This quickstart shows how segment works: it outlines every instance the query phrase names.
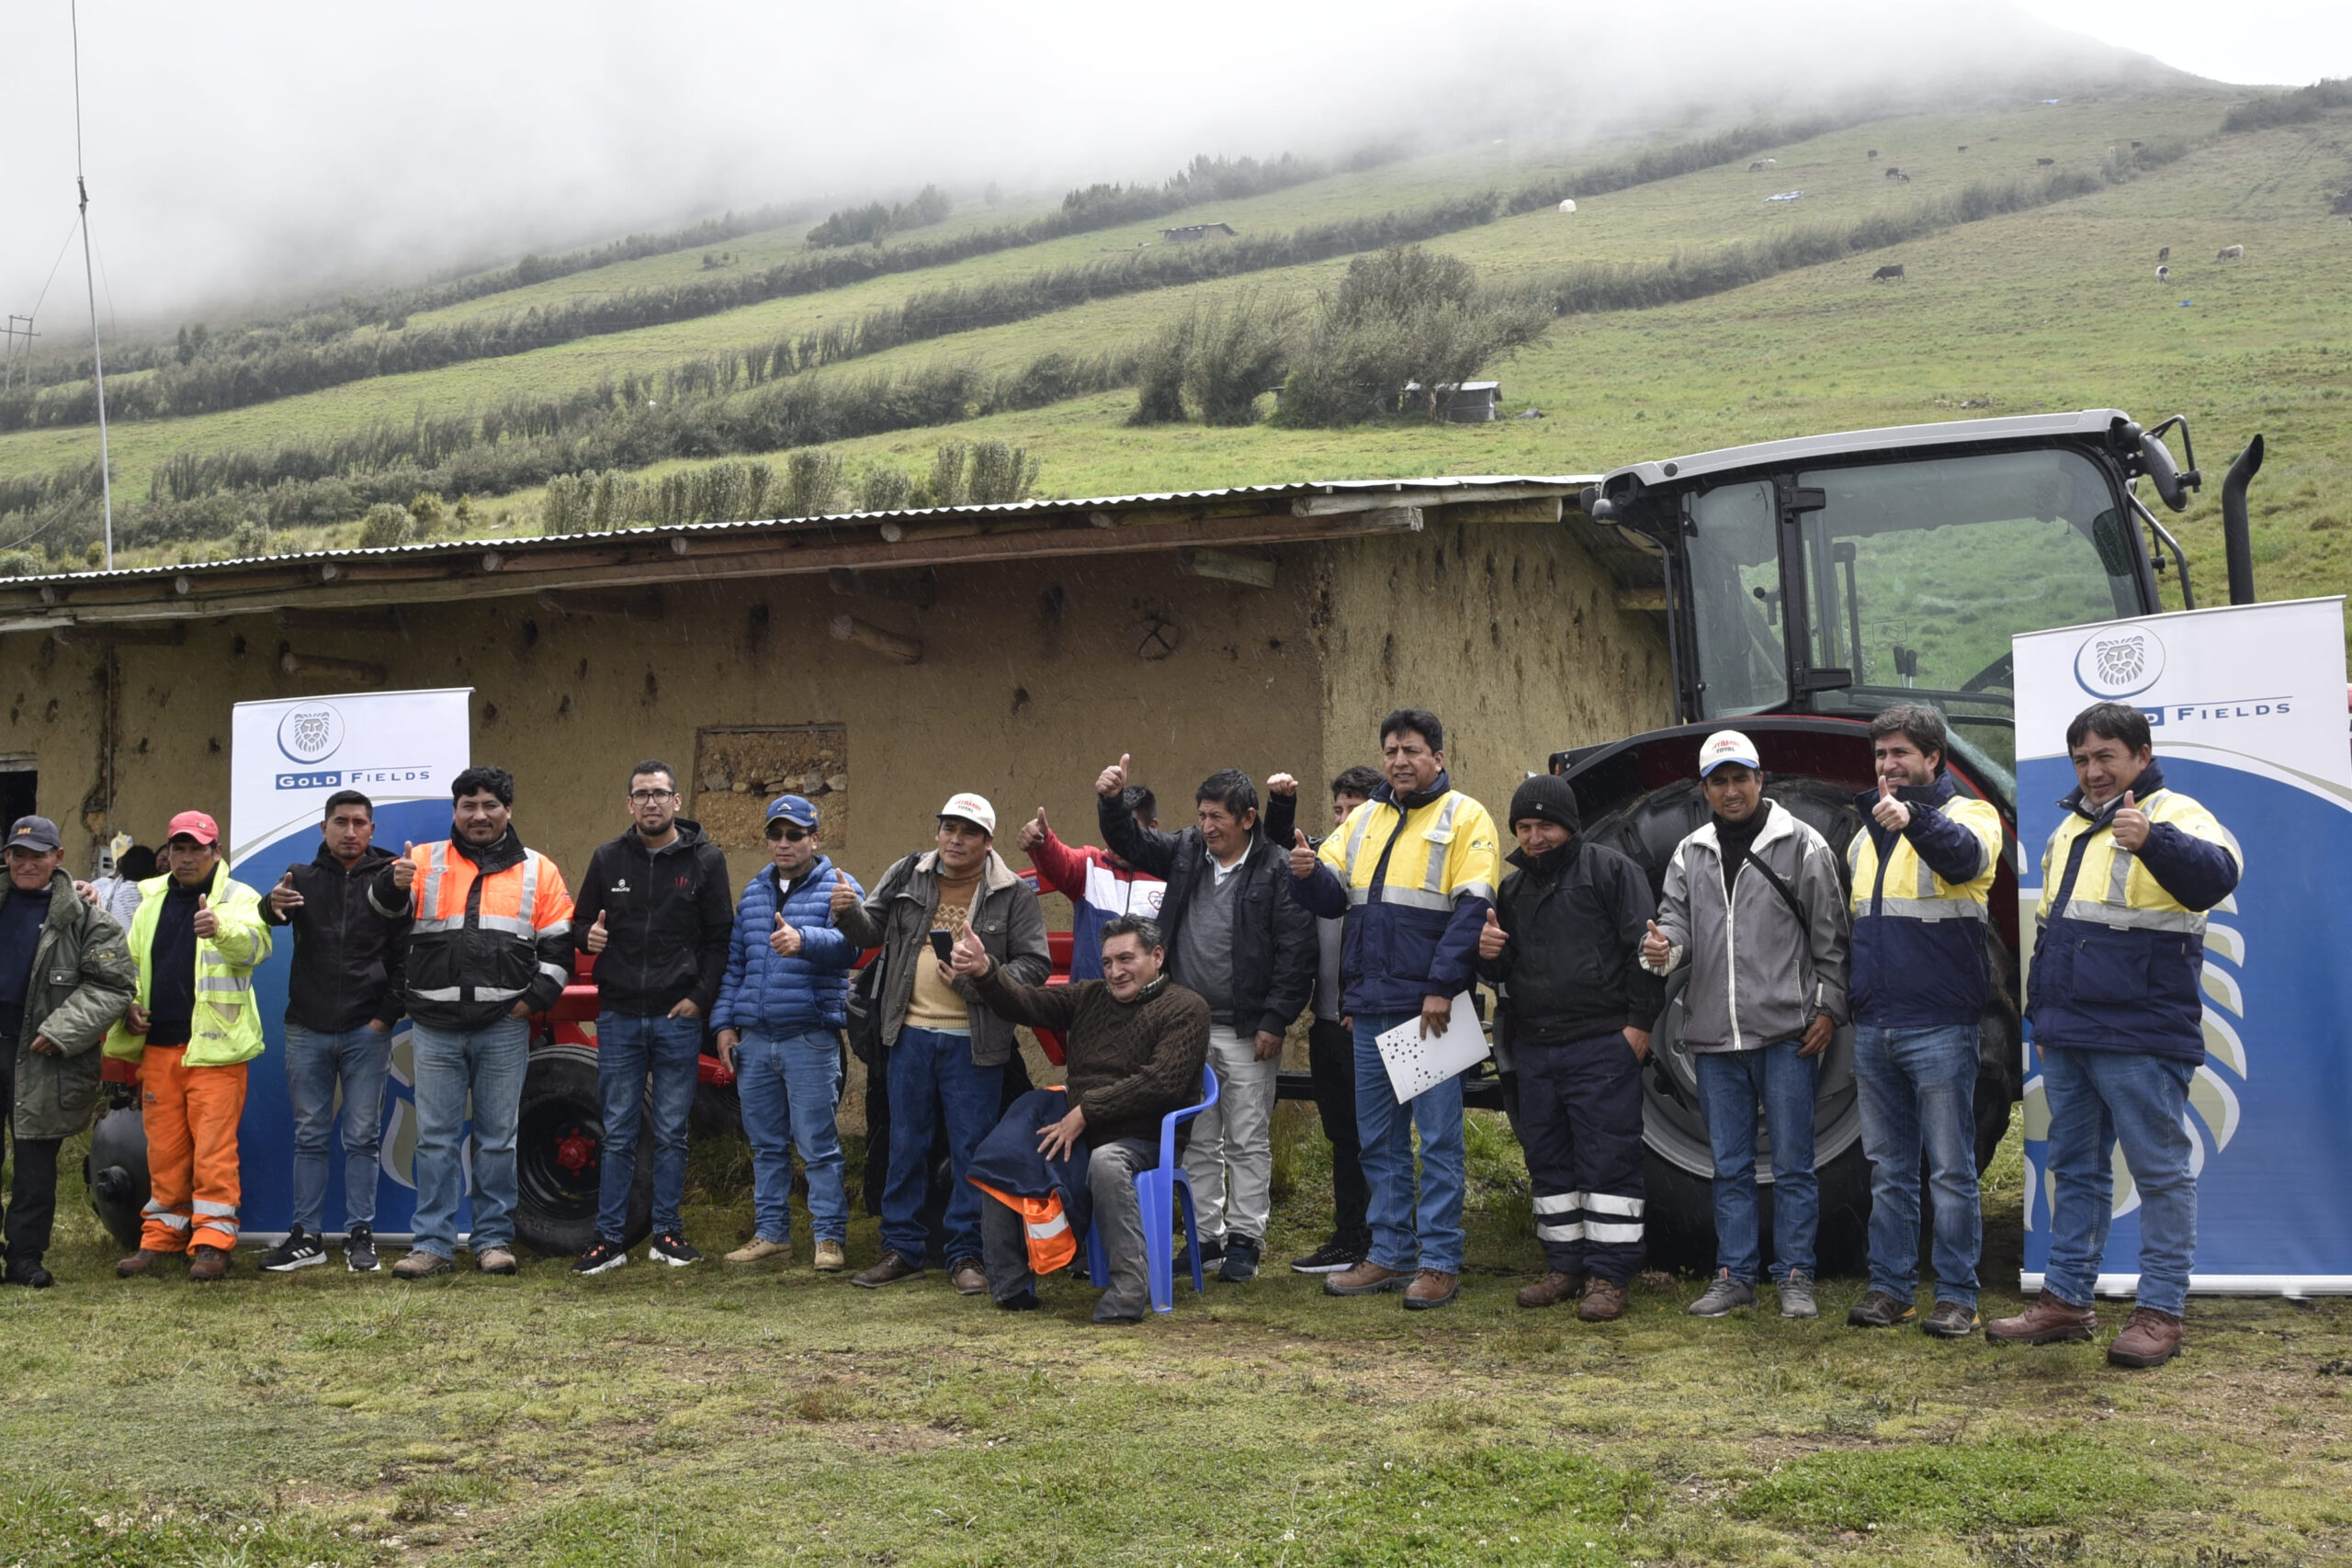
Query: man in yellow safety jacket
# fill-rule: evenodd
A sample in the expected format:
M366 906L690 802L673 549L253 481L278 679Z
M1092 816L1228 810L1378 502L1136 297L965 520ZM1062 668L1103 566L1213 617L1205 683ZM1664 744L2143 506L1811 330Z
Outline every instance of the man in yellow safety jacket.
M230 878L219 848L219 829L209 815L191 809L171 818L164 855L168 874L141 884L141 902L130 927L130 947L139 970L135 1002L106 1039L106 1055L138 1064L151 1189L139 1250L120 1260L116 1272L124 1279L144 1274L165 1255L190 1254L190 1280L218 1280L226 1271L237 1239L241 1190L238 1132L245 1098L248 1063L265 1049L262 1027L254 1005L251 973L273 950L255 890Z

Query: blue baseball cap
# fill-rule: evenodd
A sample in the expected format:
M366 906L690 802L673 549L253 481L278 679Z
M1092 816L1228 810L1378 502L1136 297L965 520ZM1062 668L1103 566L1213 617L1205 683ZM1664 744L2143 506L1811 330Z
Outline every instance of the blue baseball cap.
M797 795L785 795L773 799L766 807L765 819L770 822L781 819L801 828L813 829L819 826L818 810L810 801Z

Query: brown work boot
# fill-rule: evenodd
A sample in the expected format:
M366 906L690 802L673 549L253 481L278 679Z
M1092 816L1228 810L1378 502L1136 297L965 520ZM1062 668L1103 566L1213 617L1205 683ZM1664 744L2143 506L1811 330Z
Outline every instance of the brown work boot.
M1352 1296L1405 1291L1413 1280L1412 1271L1390 1269L1367 1260L1341 1272L1325 1276L1323 1287L1325 1293L1340 1296Z
M390 1270L394 1277L403 1280L416 1280L450 1274L455 1271L454 1260L422 1247L411 1249Z
M846 1257L843 1244L838 1240L820 1239L815 1244L812 1268L817 1272L839 1272L846 1268Z
M2152 1369L2163 1365L2178 1353L2182 1343L2183 1319L2147 1306L2134 1308L2124 1329L2109 1347L2107 1359L2111 1365L2134 1369Z
M1523 1308L1546 1308L1575 1299L1584 1292L1586 1281L1584 1275L1554 1270L1546 1273L1541 1280L1520 1289L1516 1296L1517 1303Z
M135 1278L148 1273L160 1259L179 1255L174 1251L142 1248L119 1260L115 1269L119 1278Z
M1460 1278L1459 1274L1424 1269L1419 1271L1405 1292L1404 1307L1408 1311L1421 1311L1438 1308L1452 1303L1459 1294Z
M2091 1339L2098 1323L2093 1307L2072 1305L2044 1288L2024 1314L1985 1324L1984 1333L1989 1342L2035 1345Z
M1596 1276L1589 1281L1577 1314L1581 1321L1598 1323L1614 1321L1623 1315L1629 1306L1629 1297L1624 1286Z
M192 1282L209 1282L220 1280L228 1272L231 1254L225 1249L209 1245L199 1245L195 1247L187 1276Z
M852 1277L852 1283L862 1288L877 1288L919 1275L925 1271L921 1262L908 1259L894 1250L886 1249L876 1262Z
M951 1284L959 1294L969 1296L986 1294L989 1291L988 1277L979 1259L967 1257L951 1264L949 1277Z

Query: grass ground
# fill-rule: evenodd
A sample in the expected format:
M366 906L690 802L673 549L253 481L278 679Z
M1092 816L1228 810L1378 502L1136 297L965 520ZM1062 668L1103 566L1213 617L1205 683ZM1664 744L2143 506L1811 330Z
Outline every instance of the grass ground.
M1085 1288L1050 1281L1042 1313L1012 1316L950 1293L938 1273L876 1293L793 1268L629 1269L585 1281L542 1259L511 1280L469 1276L420 1288L322 1269L282 1280L240 1269L209 1290L168 1278L120 1283L78 1193L66 1193L58 1290L0 1296L0 1562L85 1565L451 1562L575 1568L727 1563L1792 1563L2238 1565L2334 1562L2352 1549L2352 1311L2341 1303L2197 1302L2185 1358L2156 1374L2123 1375L2085 1346L2015 1352L1842 1326L1860 1281L1829 1281L1819 1323L1687 1318L1695 1280L1648 1278L1628 1320L1601 1328L1515 1308L1510 1292L1539 1268L1518 1155L1498 1118L1475 1115L1468 1280L1456 1306L1408 1317L1393 1298L1337 1302L1279 1266L1250 1287L1217 1286L1137 1329L1095 1329ZM1311 1118L1287 1109L1273 1259L1321 1240L1329 1172ZM732 1246L749 1221L741 1145L710 1144L695 1156L688 1230L707 1249ZM1987 1313L2011 1309L2019 1245L2015 1141L1988 1190ZM854 1223L852 1260L873 1256L874 1221Z

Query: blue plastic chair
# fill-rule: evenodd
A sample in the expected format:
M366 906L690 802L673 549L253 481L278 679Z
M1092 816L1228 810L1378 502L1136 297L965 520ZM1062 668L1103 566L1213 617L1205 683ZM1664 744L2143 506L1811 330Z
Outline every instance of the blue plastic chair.
M1134 1179L1143 1226L1151 1305L1154 1313L1172 1313L1174 1283L1170 1202L1180 1196L1192 1276L1196 1292L1205 1293L1192 1190L1175 1152L1175 1128L1219 1102L1218 1084L1212 1067L1203 1066L1204 1100L1193 1106L1171 1112L1162 1118L1159 1166L1137 1173ZM1098 1228L1090 1224L1088 1235L1088 1269L1091 1281L1106 1287L1111 1274Z

